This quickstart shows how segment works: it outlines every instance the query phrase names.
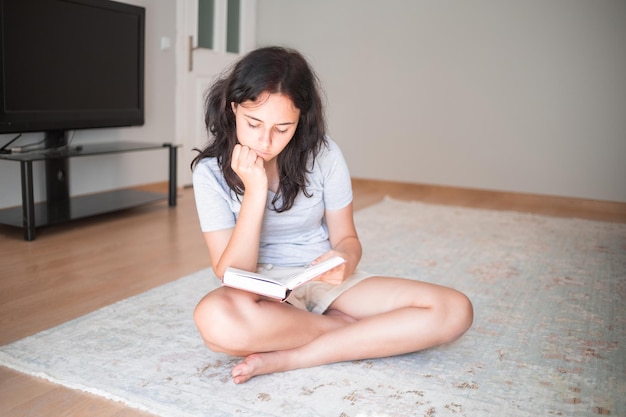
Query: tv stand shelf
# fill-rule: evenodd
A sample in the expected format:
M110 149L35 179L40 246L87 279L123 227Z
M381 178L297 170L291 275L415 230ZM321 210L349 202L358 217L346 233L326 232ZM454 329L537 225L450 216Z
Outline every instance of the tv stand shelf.
M115 142L111 143L88 144L80 146L67 146L60 149L34 151L22 153L0 154L0 160L20 161L21 174L22 206L0 209L0 223L24 228L24 240L31 241L35 239L37 227L56 224L87 217L139 206L167 199L170 207L176 206L176 156L177 146L170 143L156 144L133 142ZM62 198L55 197L51 199L51 195L47 189L48 201L34 204L32 163L36 161L44 161L48 164L66 164L69 158L139 151L155 150L158 149L169 149L169 185L168 194L164 194L130 189L123 189L79 196L69 197L69 189L63 190L69 186L67 177L61 189ZM47 170L46 176L50 176L51 171ZM64 191L67 197L62 197ZM47 177L46 182L50 184Z

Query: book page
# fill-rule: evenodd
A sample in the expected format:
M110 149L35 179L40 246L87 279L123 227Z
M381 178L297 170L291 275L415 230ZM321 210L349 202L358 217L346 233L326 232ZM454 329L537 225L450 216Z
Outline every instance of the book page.
M239 269L231 267L228 267L229 275L233 274L241 278L246 278L250 280L258 280L273 284L282 286L286 286L289 281L292 277L291 276L281 277L275 277L271 278L268 276L262 274Z
M310 267L295 275L280 277L269 277L260 273L251 272L230 267L226 271L223 280L223 284L229 286L250 291L267 296L283 299L288 295L289 291L302 284L345 262L343 258L339 257L335 257Z
M232 268L228 268L224 276L223 284L229 286L276 298L283 299L287 293L287 287L279 282L278 280L274 280L260 274Z

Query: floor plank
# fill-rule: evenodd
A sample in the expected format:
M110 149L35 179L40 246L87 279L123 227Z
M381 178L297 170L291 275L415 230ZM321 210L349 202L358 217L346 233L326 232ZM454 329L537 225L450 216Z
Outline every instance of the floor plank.
M2 407L3 414L0 414L0 416L13 412L13 415L17 415L14 410L37 397L42 396L51 391L55 386L52 384L33 384L32 379L26 378L22 374L4 367L0 367L0 379L2 387L1 391Z

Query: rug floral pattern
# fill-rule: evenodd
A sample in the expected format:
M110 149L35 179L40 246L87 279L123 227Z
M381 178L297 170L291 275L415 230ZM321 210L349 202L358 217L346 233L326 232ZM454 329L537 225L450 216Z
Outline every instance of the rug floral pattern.
M475 307L475 324L465 336L449 345L397 357L342 363L258 377L243 385L232 384L229 374L238 359L205 350L193 325L192 312L196 301L218 283L206 269L135 297L117 303L83 317L0 348L0 364L74 388L92 392L162 416L329 416L341 417L428 416L626 416L626 309L626 225L404 202L388 199L356 213L357 226L365 249L361 268L380 274L408 277L452 286L468 294Z

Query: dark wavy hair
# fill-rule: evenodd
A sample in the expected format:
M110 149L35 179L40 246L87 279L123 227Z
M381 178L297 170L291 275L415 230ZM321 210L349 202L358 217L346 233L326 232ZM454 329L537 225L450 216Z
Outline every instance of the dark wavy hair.
M214 83L208 91L205 101L205 126L212 139L202 151L196 149L199 153L191 163L192 170L203 158L215 157L229 187L239 195L243 195L244 185L230 165L232 152L237 142L235 116L230 103L239 104L246 101L255 101L264 93L278 93L288 96L300 111L299 121L293 137L287 146L277 157L280 183L278 192L271 203L277 212L289 210L293 205L297 194L301 191L308 197L306 176L322 146L327 144L325 137L325 119L318 78L304 57L297 51L280 47L266 47L252 51L239 60L235 65Z

